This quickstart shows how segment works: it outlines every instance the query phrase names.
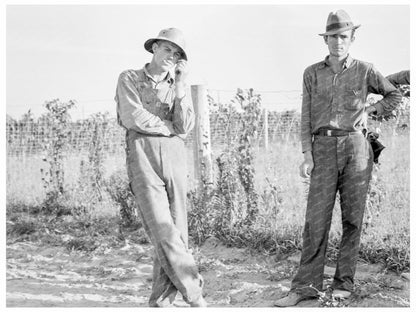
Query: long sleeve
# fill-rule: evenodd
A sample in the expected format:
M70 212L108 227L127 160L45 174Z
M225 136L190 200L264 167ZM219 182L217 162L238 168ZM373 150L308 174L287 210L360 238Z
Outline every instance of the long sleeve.
M192 103L190 103L187 95L181 99L176 98L174 102L173 111L173 117L172 119L175 132L183 137L189 134L189 132L193 129L195 122L195 116L193 108Z
M303 78L303 93L302 98L301 121L301 140L302 152L311 151L312 149L312 137L311 128L312 130L311 121L311 85L310 81L309 76L305 70Z
M139 93L135 87L133 78L130 71L126 71L120 74L118 81L115 99L117 103L117 114L119 123L125 128L135 130L141 133L147 134L169 136L174 135L175 133L172 122L168 120L164 120L146 110L141 102Z
M377 111L377 115L382 115L390 112L396 108L400 103L402 99L401 93L379 72L373 67L372 67L369 73L368 80L368 91L372 93L378 94L384 97L373 105Z
M386 76L386 79L390 81L393 85L397 87L400 85L410 85L410 70L404 70L399 72Z

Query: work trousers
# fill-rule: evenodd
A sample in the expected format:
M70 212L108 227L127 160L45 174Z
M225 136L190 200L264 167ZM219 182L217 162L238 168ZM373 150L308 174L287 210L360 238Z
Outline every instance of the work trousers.
M131 189L134 194L139 211L146 231L154 247L153 287L149 302L149 306L162 307L172 303L178 291L182 294L185 302L191 302L196 300L201 296L203 280L198 271L197 266L192 255L188 250L188 230L186 204L187 188L186 152L183 140L176 136L168 137L144 135L129 129L126 136L127 168Z
M369 143L362 133L357 132L344 136L335 137L327 136L314 136L312 151L314 162L314 169L312 170L306 211L302 252L299 269L292 283L291 290L309 296L316 296L317 292L309 286L322 290L326 250L336 196L339 190L342 221L342 238L340 244L336 270L332 285L332 289L339 289L353 291L356 263L359 251L360 238L363 216L365 210L367 193L371 176L373 157L372 151Z

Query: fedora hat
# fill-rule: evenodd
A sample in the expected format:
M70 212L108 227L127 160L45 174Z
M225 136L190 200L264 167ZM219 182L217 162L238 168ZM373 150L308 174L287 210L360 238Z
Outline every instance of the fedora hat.
M345 31L353 29L356 29L362 25L354 25L349 15L343 10L338 10L334 12L330 12L327 21L326 28L326 32L318 35L322 36L331 35L344 32Z
M183 59L187 60L187 56L185 52L185 46L186 46L183 34L182 33L179 29L175 28L168 28L160 31L157 37L148 39L144 44L145 49L151 53L153 53L152 47L153 43L159 40L162 40L170 42L174 44L180 48L182 56L182 60Z

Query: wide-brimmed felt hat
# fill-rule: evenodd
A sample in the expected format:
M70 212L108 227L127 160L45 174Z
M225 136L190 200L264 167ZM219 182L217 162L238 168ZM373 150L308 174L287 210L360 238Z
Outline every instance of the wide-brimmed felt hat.
M179 47L181 51L182 56L182 60L183 59L187 60L187 56L185 50L185 46L186 46L183 34L182 33L179 29L175 28L168 28L160 31L157 37L148 39L144 44L145 49L151 53L153 53L152 47L153 43L159 40L164 40L172 43Z
M343 10L338 10L334 12L330 12L327 21L326 28L326 32L318 35L322 36L331 35L344 32L345 31L349 30L356 29L362 25L354 25L349 15Z

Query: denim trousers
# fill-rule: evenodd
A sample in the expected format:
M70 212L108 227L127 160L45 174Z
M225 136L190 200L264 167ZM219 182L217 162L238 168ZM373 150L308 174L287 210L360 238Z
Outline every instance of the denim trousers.
M186 152L183 140L177 136L167 137L146 135L130 130L126 133L126 142L127 168L131 189L134 195L146 232L154 247L154 258L152 291L149 301L149 306L160 307L167 306L173 302L178 291L182 294L184 301L189 303L198 299L202 293L203 279L199 273L194 258L188 249L188 229L186 204L187 190Z
M373 163L373 156L370 144L361 132L356 132L348 135L335 137L327 136L314 136L312 151L314 162L314 168L311 173L311 177L307 203L303 236L302 254L298 271L292 282L291 290L308 296L316 296L317 292L311 286L321 291L323 287L325 257L334 206L337 192L339 193L342 222L342 238L340 244L335 275L332 284L331 288L353 291L354 287L354 278L359 249L361 229Z

